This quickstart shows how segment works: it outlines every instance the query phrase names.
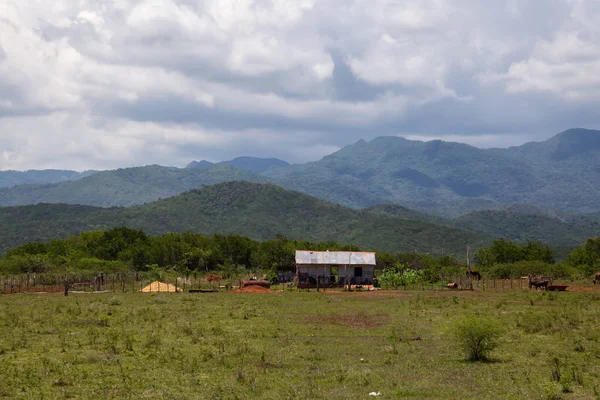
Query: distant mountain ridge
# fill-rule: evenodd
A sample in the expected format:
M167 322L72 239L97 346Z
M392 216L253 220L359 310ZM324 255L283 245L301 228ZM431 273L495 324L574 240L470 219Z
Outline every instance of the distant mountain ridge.
M511 205L523 208L523 203L556 213L600 213L600 131L581 129L569 129L543 142L533 142L505 149L480 149L464 144L437 140L426 142L409 140L399 137L378 137L368 142L361 140L315 162L290 165L281 160L244 157L213 165L206 161L196 162L183 169L151 166L101 172L75 181L44 185L30 185L0 189L0 206L33 204L41 202L60 202L104 206L139 204L174 195L201 185L237 180L272 183L352 208L366 208L381 204L396 204L431 215L453 217L481 210L502 210Z
M28 184L45 184L76 180L93 174L97 172L92 170L80 172L69 170L63 170L47 169L45 170L36 170L18 171L12 170L0 171L0 188Z
M478 210L500 208L513 203L526 203L565 211L589 212L600 211L600 131L573 129L561 133L544 142L532 143L506 149L480 149L464 144L436 140L428 142L413 141L398 137L378 137L369 142L360 141L324 158L320 161L267 171L262 174L286 187L355 208L368 207L380 203L395 203L427 213L451 217Z
M15 206L42 203L61 203L87 205L103 207L128 206L146 203L173 196L185 191L207 185L236 180L242 180L250 182L269 182L268 178L235 168L227 164L223 164L204 169L183 169L154 165L100 172L79 180L55 184L41 185L25 185L0 189L0 206Z
M243 156L245 157L238 157L228 161L224 161L217 163L212 163L205 160L197 161L193 161L186 166L186 168L206 169L214 165L218 165L227 164L239 169L245 170L254 173L259 174L270 169L289 166L290 164L282 160L275 158L262 158Z

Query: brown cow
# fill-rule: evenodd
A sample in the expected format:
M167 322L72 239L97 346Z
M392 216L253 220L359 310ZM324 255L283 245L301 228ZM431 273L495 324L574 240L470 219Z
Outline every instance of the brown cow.
M596 283L600 283L600 272L597 272L594 277L593 283L596 284Z
M481 280L481 275L478 271L474 270L468 270L466 273L466 277L467 279L471 278L474 279Z

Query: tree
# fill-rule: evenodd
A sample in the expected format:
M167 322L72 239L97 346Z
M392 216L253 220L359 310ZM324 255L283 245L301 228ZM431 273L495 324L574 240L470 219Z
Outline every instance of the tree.
M491 247L487 248L481 248L476 251L474 258L475 264L486 267L497 264L510 264L522 261L539 261L551 264L555 262L555 252L548 246L539 242L534 242L528 241L523 245L519 245L503 239L499 239L494 241Z
M184 265L189 269L193 271L202 269L207 271L209 270L208 263L212 255L212 251L208 249L194 248L193 249L185 253L183 261Z
M591 275L597 271L600 267L600 237L588 239L584 245L577 248L570 253L568 257L568 262L575 266L584 266L586 275Z
M296 247L294 242L282 235L277 235L276 239L263 242L259 247L258 262L261 267L272 268L295 266L295 253Z

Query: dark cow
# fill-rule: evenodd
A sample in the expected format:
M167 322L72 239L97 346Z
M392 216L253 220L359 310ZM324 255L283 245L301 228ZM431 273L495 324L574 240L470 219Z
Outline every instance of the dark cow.
M530 289L535 286L536 290L540 289L545 290L548 288L549 281L547 280L539 280L535 279L534 281L530 275L529 278L529 289Z
M481 280L481 275L478 271L474 270L468 270L466 273L466 277L467 279L471 278L474 279Z
M600 283L600 272L597 272L594 277L593 282L594 284L599 283Z

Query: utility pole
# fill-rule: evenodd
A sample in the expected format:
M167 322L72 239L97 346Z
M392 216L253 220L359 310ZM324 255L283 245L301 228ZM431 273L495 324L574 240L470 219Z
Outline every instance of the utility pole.
M471 272L470 263L470 247L471 246L467 245L467 267L469 272Z

